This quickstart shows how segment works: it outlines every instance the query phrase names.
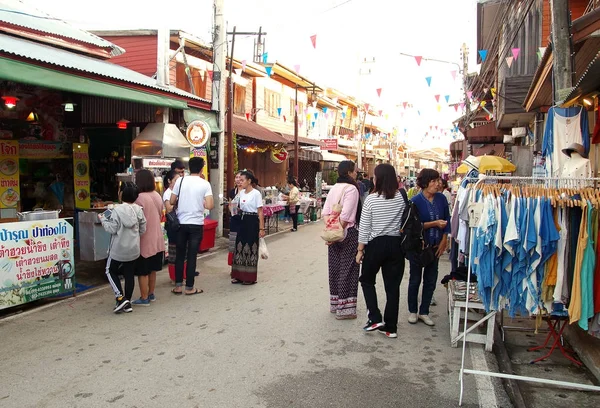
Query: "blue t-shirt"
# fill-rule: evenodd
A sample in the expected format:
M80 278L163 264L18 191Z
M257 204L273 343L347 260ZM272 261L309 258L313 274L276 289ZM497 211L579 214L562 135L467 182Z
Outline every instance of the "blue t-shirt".
M434 228L430 228L424 231L424 238L426 243L434 246L439 244L444 234L449 234L451 229L450 222L450 217L449 206L446 197L440 193L436 193L433 198L433 202L431 202L425 198L422 192L411 199L411 200L416 206L419 212L420 218L422 223L440 220L448 221L444 229Z

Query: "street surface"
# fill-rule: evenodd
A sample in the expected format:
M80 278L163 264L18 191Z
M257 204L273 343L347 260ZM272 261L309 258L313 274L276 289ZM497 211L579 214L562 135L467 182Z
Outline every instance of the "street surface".
M108 285L93 293L0 321L0 407L388 407L458 407L461 348L450 348L445 289L440 285L436 291L438 306L432 307L432 317L437 325L432 329L421 323L413 326L407 323L406 292L409 266L403 279L398 339L389 339L378 333L365 334L361 329L367 319L362 292L359 288L359 320L338 321L329 313L326 247L319 237L322 223L301 227L298 233L287 232L267 239L271 259L259 262L259 283L253 286L231 285L226 252L221 252L199 259L200 278L196 285L206 293L193 296L174 296L169 292L172 287L165 270L158 275L157 301L149 307L135 307L132 314L113 315L114 297ZM463 407L511 406L498 382L466 375ZM481 369L493 363L493 354L482 351L482 345L474 345L467 353L466 367ZM378 275L380 307L384 305L383 283ZM443 261L440 267L440 278L449 271L449 262Z

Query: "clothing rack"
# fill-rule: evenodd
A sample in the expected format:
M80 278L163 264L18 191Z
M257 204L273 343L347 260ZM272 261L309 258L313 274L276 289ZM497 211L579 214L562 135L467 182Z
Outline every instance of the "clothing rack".
M600 391L600 386L596 386L571 382L546 379L487 371L469 369L465 368L466 340L468 331L467 324L467 319L465 319L463 333L461 337L463 339L462 350L461 367L459 375L460 389L459 406L462 406L462 402L464 389L464 374L470 374L517 380L552 385L567 388L571 388L590 391ZM470 178L470 180L477 180L475 188L486 181L503 180L536 182L534 181L565 183L565 185L570 183L579 181L600 183L600 178L571 178L549 177L495 176L479 175L478 179ZM468 262L467 287L470 287L471 275L472 271L471 262ZM474 228L469 224L470 232L470 245L473 246L474 232ZM469 304L469 296L467 296L464 307L466 316L468 312ZM471 247L470 254L473 252Z

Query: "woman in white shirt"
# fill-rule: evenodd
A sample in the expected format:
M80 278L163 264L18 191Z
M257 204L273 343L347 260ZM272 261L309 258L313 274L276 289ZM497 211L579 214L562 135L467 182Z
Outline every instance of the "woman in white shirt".
M239 206L241 222L236 238L235 248L231 276L231 282L235 284L240 283L246 285L251 285L257 282L257 267L259 256L259 239L265 236L262 195L257 189L253 188L253 184L257 183L256 178L253 173L244 170L240 175L241 186L239 193Z
M291 231L293 232L297 231L298 226L299 196L299 191L297 181L293 178L288 178L288 186L290 190L288 195L284 196L284 200L288 201L289 211L291 217L293 221L293 227Z

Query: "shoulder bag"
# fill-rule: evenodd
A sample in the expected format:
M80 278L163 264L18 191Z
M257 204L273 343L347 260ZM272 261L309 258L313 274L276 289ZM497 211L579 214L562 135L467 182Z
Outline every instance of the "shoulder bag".
M330 242L339 242L345 239L345 233L344 228L341 223L340 216L343 209L342 203L346 190L345 186L338 202L332 206L332 210L330 215L325 223L325 227L320 237L325 241Z
M179 202L181 198L183 181L184 178L182 177L180 185L180 190L179 195L176 203L173 207L172 211L167 213L166 216L167 224L167 228L171 233L179 231L181 225L177 215L177 210Z

